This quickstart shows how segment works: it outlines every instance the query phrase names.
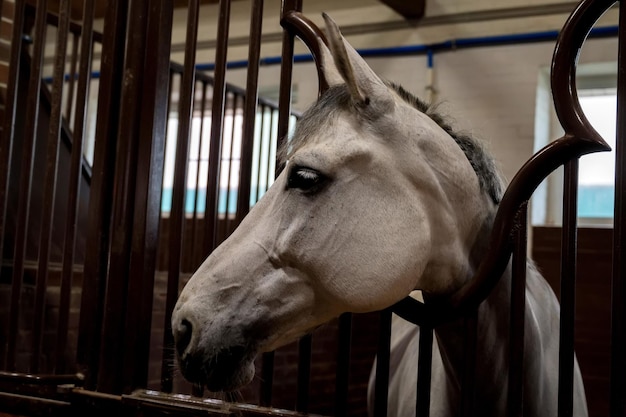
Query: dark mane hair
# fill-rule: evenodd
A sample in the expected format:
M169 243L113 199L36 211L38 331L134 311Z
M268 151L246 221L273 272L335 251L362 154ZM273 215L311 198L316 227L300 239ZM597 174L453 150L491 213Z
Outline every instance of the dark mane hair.
M386 83L393 90L408 104L428 116L442 128L461 148L477 175L481 189L486 192L495 204L499 203L503 193L500 177L493 159L481 143L468 135L455 131L442 115L436 112L434 107L429 105L395 83ZM279 160L283 163L295 152L319 132L320 126L324 126L338 112L348 109L352 104L350 95L345 85L329 87L314 105L304 112L301 118L298 122L292 139L284 142L278 152Z

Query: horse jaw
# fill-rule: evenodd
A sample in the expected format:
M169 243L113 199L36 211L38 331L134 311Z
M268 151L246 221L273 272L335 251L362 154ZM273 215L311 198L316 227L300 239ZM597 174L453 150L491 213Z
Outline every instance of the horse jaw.
M277 219L267 219L261 223L260 217L276 211L273 207L277 199L272 196L280 190L274 186L250 213L235 232L209 256L191 278L181 293L172 315L172 328L177 346L179 367L184 377L189 381L206 385L210 391L227 391L234 390L250 382L254 375L254 360L260 353L273 350L301 337L339 314L313 285L308 275L300 270L286 265L268 239L273 236L272 232L258 224L273 224Z

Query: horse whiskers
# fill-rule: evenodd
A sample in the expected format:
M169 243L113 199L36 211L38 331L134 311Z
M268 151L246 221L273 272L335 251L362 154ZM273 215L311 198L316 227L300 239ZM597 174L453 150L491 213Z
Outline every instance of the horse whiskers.
M241 402L243 402L244 397L243 396L241 392L242 391L237 390L233 391L225 392L225 400L232 403Z

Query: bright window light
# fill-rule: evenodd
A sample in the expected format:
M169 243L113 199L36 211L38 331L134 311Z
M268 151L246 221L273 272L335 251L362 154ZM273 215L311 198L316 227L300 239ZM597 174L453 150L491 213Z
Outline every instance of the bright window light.
M589 218L608 219L613 217L615 169L615 152L601 152L584 156L580 159L579 168L578 218ZM584 113L592 125L610 146L614 149L616 134L616 89L603 89L601 90L590 90L582 91L580 95L580 103Z

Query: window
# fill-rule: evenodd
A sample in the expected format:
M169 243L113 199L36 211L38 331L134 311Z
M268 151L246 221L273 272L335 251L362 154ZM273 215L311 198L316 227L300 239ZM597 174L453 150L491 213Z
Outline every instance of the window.
M590 154L581 158L579 165L578 217L582 219L611 219L613 215L615 174L615 155L613 151ZM580 103L586 116L591 124L611 147L615 149L616 129L616 120L617 98L615 89L597 89L593 90L584 90L580 92Z
M615 169L615 152L601 152L582 156L579 161L578 196L578 223L582 226L596 225L601 226L611 226L613 218ZM616 126L616 87L617 83L616 64L611 62L579 65L577 83L579 100L584 113L591 124L611 147L615 148ZM532 199L532 225L561 225L562 218L563 168L561 167L552 174L539 186ZM535 151L539 150L550 141L563 136L563 131L554 111L551 94L548 68L540 70L537 90L535 114Z
M241 153L243 121L243 108L239 107L233 109L231 105L224 116L220 163L218 203L218 215L223 216L235 216L237 206ZM205 214L209 169L209 153L211 117L210 111L203 116L197 111L192 120L187 168L187 183L185 199L185 213L189 216L196 215L201 217ZM278 126L278 109L266 105L259 105L256 116L252 162L250 206L254 205L263 195L272 183L274 179ZM174 176L175 158L178 127L178 117L176 113L172 113L169 118L166 144L161 211L166 217L171 210ZM296 116L290 116L290 128L295 125Z

